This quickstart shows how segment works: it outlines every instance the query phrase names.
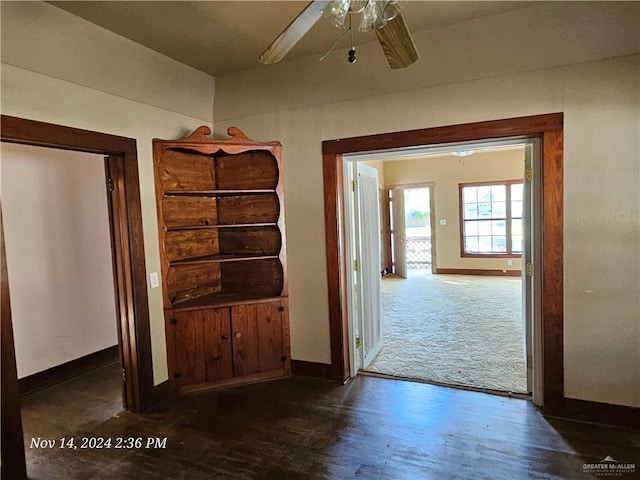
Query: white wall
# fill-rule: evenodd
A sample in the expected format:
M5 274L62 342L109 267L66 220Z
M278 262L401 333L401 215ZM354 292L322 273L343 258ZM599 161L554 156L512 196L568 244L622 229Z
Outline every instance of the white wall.
M392 74L378 61L359 56L357 71L341 60L318 65L316 59L304 59L216 79L215 131L222 132L228 125L236 125L253 138L282 141L287 226L292 352L293 359L330 363L321 145L323 140L555 112L565 113L564 343L565 349L565 395L574 398L640 407L640 220L638 186L640 179L640 60L639 3L550 2L535 7L416 35L422 58L417 66Z
M103 155L92 154L1 143L2 205L18 377L22 378L117 344L115 299Z
M153 138L179 138L203 124L211 125L214 85L213 78L160 55L67 13L49 4L37 2L2 2L2 52L1 109L4 114L133 138L137 140L146 267L149 273L160 269L151 142ZM158 384L167 379L166 350L161 289L148 289L149 297L154 383Z

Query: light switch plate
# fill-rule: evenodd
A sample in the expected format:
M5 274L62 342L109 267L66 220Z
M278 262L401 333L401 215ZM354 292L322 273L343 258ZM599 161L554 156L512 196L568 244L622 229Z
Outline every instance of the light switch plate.
M150 284L151 288L155 288L159 287L159 277L158 272L151 272L149 275Z
M447 220L443 218L442 220L441 218L439 222L441 226L446 226L447 224Z

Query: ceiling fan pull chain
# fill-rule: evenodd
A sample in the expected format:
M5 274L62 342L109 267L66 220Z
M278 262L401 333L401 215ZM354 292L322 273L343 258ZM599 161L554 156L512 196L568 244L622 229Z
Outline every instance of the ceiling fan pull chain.
M356 61L356 52L353 40L352 18L352 14L349 14L349 27L351 48L348 52L348 62L351 63L355 63Z

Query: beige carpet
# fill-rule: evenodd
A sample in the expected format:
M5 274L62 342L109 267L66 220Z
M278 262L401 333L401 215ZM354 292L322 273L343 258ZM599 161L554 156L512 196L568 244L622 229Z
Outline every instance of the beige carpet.
M382 330L384 347L366 370L395 376L448 384L519 393L527 393L522 337L523 333L521 306L522 298L520 277L502 277L447 275L433 275L426 270L410 270L408 280L393 276L382 279L383 315Z

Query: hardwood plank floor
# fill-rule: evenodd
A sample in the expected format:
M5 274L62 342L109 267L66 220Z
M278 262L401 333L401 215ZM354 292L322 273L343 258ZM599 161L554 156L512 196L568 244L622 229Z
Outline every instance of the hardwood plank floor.
M607 454L622 463L634 463L640 468L640 432L542 418L530 401L417 383L362 376L344 386L310 379L294 378L180 397L143 416L118 411L121 403L117 365L23 397L23 413L28 470L31 480L75 479L189 479L439 479L488 479L492 480L601 478L583 472L583 463L599 463ZM111 448L79 449L82 437L112 438ZM32 436L57 440L54 449L29 449ZM142 438L142 448L115 449L117 438ZM59 449L59 438L74 437L77 449ZM638 478L638 474L624 473L622 480ZM149 437L154 448L144 448Z

